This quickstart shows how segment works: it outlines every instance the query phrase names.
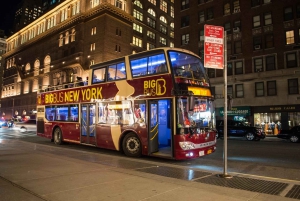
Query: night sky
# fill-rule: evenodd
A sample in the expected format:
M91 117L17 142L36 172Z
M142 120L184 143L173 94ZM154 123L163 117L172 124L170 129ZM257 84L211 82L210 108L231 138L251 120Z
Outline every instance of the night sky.
M18 3L22 1L23 0L1 0L0 9L0 29L4 30L6 35L8 36L10 35L10 31L12 31L13 25L14 16Z

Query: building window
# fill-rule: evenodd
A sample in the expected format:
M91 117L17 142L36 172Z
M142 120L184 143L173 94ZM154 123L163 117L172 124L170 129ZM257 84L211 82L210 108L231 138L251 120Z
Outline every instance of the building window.
M199 30L199 41L204 41L204 30L202 29L203 30Z
M147 0L150 2L155 5L156 5L156 0Z
M273 96L277 95L276 85L276 81L267 81L267 95L269 96Z
M93 27L91 30L91 35L96 35L96 27Z
M92 43L90 46L90 51L94 51L95 49L95 43Z
M300 18L300 4L298 4L296 8L296 14L297 18Z
M160 25L160 32L164 34L167 34L167 27L163 25Z
M148 37L155 40L155 33L151 32L152 31L147 31L147 37Z
M133 30L138 31L136 32L142 33L143 31L143 27L138 25L134 23L133 24Z
M171 47L175 47L174 43L172 42L171 41L169 46Z
M207 11L207 18L205 19L209 20L214 18L214 15L213 8L208 8Z
M260 5L260 0L251 0L251 7L255 7Z
M139 0L135 0L134 2L134 6L135 5L140 8L143 9L143 7L140 1Z
M227 55L231 55L232 53L232 46L231 42L228 42L227 45Z
M173 38L174 38L174 31L170 31L170 37Z
M173 19L174 17L174 7L172 6L170 6L170 15Z
M198 22L201 23L205 22L205 18L204 11L199 11L198 14Z
M231 34L231 24L232 23L228 22L224 24L224 29L226 32L226 34Z
M265 48L273 48L274 46L273 34L269 34L265 36Z
M210 78L215 78L215 69L209 68L207 69L207 73L209 77Z
M239 21L235 21L234 24L234 29L238 31L236 32L240 32L241 30L241 22Z
M263 70L263 58L255 58L253 59L254 67L254 71L257 72L262 72Z
M228 85L227 88L227 95L233 97L233 86L232 85Z
M255 93L256 97L259 97L264 96L264 82L256 82L255 85Z
M150 50L155 48L155 45L151 43L147 43L147 50Z
M166 13L167 13L167 2L163 0L161 0L160 9Z
M294 39L294 31L292 30L288 31L286 31L286 42L287 46L289 44L294 44L295 40Z
M185 16L181 17L181 27L184 27L189 26L189 16Z
M235 13L240 12L240 5L239 0L235 0L233 3L233 8L234 6L233 11Z
M264 16L264 25L271 25L272 23L272 17L271 13L265 13Z
M266 71L268 71L275 70L276 68L275 60L275 56L273 55L269 56L266 56L265 60L266 58Z
M287 53L286 56L286 64L287 68L290 68L297 67L297 61L296 52L290 52L292 53Z
M142 47L142 40L134 36L133 37L133 44L139 47Z
M59 39L59 47L63 46L63 34L60 34Z
M181 10L188 9L189 7L189 0L181 0Z
M189 40L189 34L185 34L181 36L182 41L181 39L181 45L185 45L188 44Z
M231 62L230 62L228 63L227 64L227 76L229 76L233 75L233 67Z
M288 93L291 94L296 94L300 93L298 91L298 78L294 78L296 79L288 79Z
M256 37L254 37L253 40L253 49L256 50L262 49L262 41L260 36Z
M156 26L156 21L153 19L149 17L147 19L147 23L150 27L155 28Z
M230 4L228 3L227 2L224 6L224 15L229 15L231 13L230 8Z
M242 51L242 46L241 41L235 41L234 44L234 53L237 54L241 53Z
M164 16L160 16L160 22L167 24L167 20L166 19Z
M134 18L138 19L139 21L143 21L143 14L140 12L134 9L133 14Z
M149 10L148 8L148 14L151 14L149 15L155 18L156 16L156 14L154 10L150 8Z
M288 21L293 19L293 14L292 7L288 7L284 9L284 21Z
M254 16L253 19L253 27L255 28L260 26L260 15L256 15L258 16Z
M69 34L68 30L65 34L65 44L68 44L69 42Z
M75 35L76 33L74 27L71 32L71 42L74 42L75 40Z
M243 84L236 84L235 86L236 98L243 98L244 96Z
M242 61L239 61L235 62L235 73L236 75L241 74L243 74L243 62Z
M167 42L165 38L161 37L160 36L159 42L163 45L167 45Z

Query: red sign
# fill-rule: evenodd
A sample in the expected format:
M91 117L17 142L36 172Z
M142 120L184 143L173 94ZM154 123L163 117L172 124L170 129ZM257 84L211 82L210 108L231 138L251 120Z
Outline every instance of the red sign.
M224 68L224 48L223 50L224 44L224 28L220 26L206 25L204 27L205 34L204 35L204 66L208 68L224 69L222 68Z

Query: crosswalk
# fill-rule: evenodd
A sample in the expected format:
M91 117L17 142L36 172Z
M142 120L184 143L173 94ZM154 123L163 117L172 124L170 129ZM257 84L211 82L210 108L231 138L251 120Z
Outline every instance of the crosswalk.
M2 130L1 128L0 134L0 138L3 139L12 139L21 138L32 137L37 136L36 131L31 131L23 132L12 130Z

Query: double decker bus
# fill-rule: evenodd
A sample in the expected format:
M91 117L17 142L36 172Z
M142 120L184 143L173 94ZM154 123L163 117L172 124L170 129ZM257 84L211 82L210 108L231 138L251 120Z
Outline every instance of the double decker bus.
M178 160L196 158L213 153L216 148L215 114L212 95L209 80L203 65L197 55L189 51L175 48L159 48L127 56L90 66L88 83L83 86L77 86L50 91L39 92L37 99L37 135L43 137L51 139L57 145L67 142L93 146L108 149L122 151L128 156L137 157L144 155L169 158Z

